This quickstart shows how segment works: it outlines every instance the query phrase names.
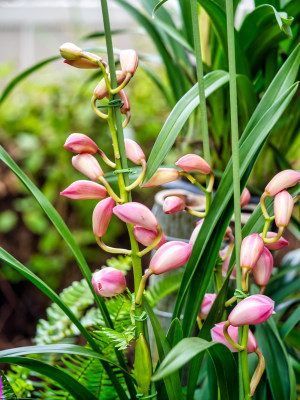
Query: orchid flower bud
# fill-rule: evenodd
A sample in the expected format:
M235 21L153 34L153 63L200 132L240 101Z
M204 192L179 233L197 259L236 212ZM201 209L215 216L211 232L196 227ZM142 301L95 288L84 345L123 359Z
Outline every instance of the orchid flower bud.
M199 232L201 228L204 221L204 218L203 218L198 221L197 220L196 226L193 231L190 237L189 243L192 247L193 246L195 242Z
M204 296L203 302L202 302L199 314L198 314L201 319L206 319L206 317L208 314L216 298L216 294L214 293L206 293Z
M274 209L275 223L277 227L286 227L289 223L293 210L294 204L293 197L287 191L283 190L275 196L274 201Z
M211 334L213 342L221 343L228 347L229 348L231 352L238 352L238 349L230 344L225 337L223 331L223 329L225 322L223 322L216 324L211 330ZM251 330L249 330L248 335L247 352L249 353L253 353L257 348L257 343L255 338ZM228 328L228 332L229 336L233 339L234 342L238 343L238 328L234 326L229 326Z
M111 267L107 267L101 270L94 273L92 279L92 283L96 293L104 297L108 297L115 296L125 291L126 287L126 280L123 272L117 269Z
M223 259L228 252L226 259L223 261L222 270L222 275L224 278L227 274L228 269L232 253L232 248L230 252L229 253L228 251L230 247L230 245L228 245L223 249L219 251L219 256ZM232 279L236 279L236 265L235 265L231 273L230 278Z
M179 172L177 169L171 168L158 168L157 170L151 178L147 183L143 185L144 188L153 187L154 187L168 183L177 180L179 177Z
M224 240L227 240L234 239L231 227L229 225L226 229L225 235L224 236Z
M59 194L68 198L76 200L89 199L103 199L107 197L107 192L105 188L97 183L85 180L78 180L73 183L63 191Z
M265 188L265 192L269 196L274 196L278 193L285 189L293 186L297 184L297 183L300 179L300 172L289 169L282 171L275 175Z
M249 203L251 196L251 195L248 189L245 187L243 190L243 191L240 198L240 202L241 208L242 208Z
M121 108L121 112L122 114L126 114L129 110L130 112L130 103L128 97L125 92L124 90L120 90L119 95L119 99L123 101L124 103L122 107Z
M93 212L92 220L93 222L93 231L96 236L101 237L106 233L109 223L113 214L113 209L115 205L115 204L114 200L110 197L108 197L97 204Z
M82 50L81 55L85 55L90 56L88 57L94 60L93 62L92 60L82 57L81 58L74 60L64 60L64 64L65 63L71 66L81 69L98 69L100 68L98 62L100 62L104 65L106 65L102 58L92 53L83 51Z
M74 60L78 60L82 57L81 56L82 49L80 48L76 45L72 43L68 43L68 42L60 46L59 50L62 57L66 59L71 61Z
M276 242L270 243L264 243L264 246L268 249L273 251L278 250L288 245L289 245L289 243L282 235ZM266 238L273 238L277 237L277 233L273 232L267 232ZM259 235L262 236L262 233Z
M126 139L124 141L125 143L125 147L126 157L131 160L134 164L141 165L143 158L145 161L145 156L140 146L134 141L130 139Z
M133 233L136 240L143 245L147 247L151 245L156 238L158 233L156 229L154 230L149 230L144 228L140 226L134 226ZM156 250L166 243L166 239L164 233L162 233L162 236L160 241L156 247L155 248Z
M177 196L169 196L165 198L163 205L163 209L164 213L169 214L173 214L182 211L186 208L186 204L184 200L181 198Z
M264 322L274 313L274 301L267 296L257 294L259 295L253 295L246 298L236 305L229 315L228 320L231 325L238 327L238 326L259 324Z
M124 73L129 73L133 75L135 73L139 63L137 54L135 50L130 49L121 51L120 56L120 60L121 68Z
M104 78L98 83L94 91L94 94L99 100L104 98L105 97L109 95ZM122 71L116 71L117 84L118 86L125 80L126 74ZM110 75L110 73L108 77L109 81L110 82L111 82Z
M72 157L72 163L73 167L83 174L90 178L92 180L96 181L99 177L104 175L104 174L98 162L95 157L90 154L84 153L80 154L77 154L79 155Z
M273 259L272 255L269 250L265 247L261 255L256 264L252 270L253 275L256 283L260 286L264 286L267 285L271 276L272 271L273 267Z
M242 268L253 269L262 252L264 247L264 243L261 237L256 233L254 233L247 236L243 239L241 247L240 260L240 267Z
M96 143L86 135L79 133L72 133L67 139L64 145L64 148L72 152L77 153L86 153L93 154L97 153L98 149L98 147Z
M195 171L199 172L203 174L208 174L211 172L211 168L207 162L201 157L195 154L187 154L179 159L175 164L183 170L183 171L188 172Z
M157 228L158 222L156 218L150 209L144 205L140 203L136 202L129 202L124 204L114 207L113 212L117 217L126 223L141 226L146 229L153 230Z
M149 269L155 274L160 274L165 272L179 267L185 264L188 260L191 254L192 248L189 244L183 242L177 241L172 241L167 243L166 243L159 248L153 257L150 262Z

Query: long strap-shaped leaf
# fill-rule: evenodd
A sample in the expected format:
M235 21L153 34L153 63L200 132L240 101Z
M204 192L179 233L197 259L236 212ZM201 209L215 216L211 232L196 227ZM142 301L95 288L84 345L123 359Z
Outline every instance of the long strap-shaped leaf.
M76 400L97 400L97 398L86 388L76 380L70 375L62 370L37 360L29 358L17 357L0 357L0 362L5 363L16 364L29 369L38 373L46 376L56 382L69 392Z
M158 137L156 140L147 163L147 172L144 180L146 183L160 166L173 145L180 131L192 112L199 104L199 95L198 84L196 84L183 96L173 109L162 128ZM228 73L224 71L213 71L204 77L205 96L207 97L221 86L228 82Z
M159 367L153 378L154 381L164 378L179 369L199 354L207 351L209 354L214 364L216 373L218 378L219 388L222 395L222 400L234 400L238 399L237 386L237 367L233 356L230 350L225 346L223 344L211 342L198 338L185 338L176 345L168 354Z

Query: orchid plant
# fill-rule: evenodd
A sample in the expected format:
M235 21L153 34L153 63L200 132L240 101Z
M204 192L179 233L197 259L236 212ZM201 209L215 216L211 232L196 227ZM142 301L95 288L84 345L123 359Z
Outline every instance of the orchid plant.
M141 147L133 139L124 139L123 130L130 122L130 102L125 92L138 67L138 55L131 48L120 53L120 70L116 70L106 0L101 0L106 36L108 61L71 43L64 43L59 50L67 65L78 68L99 70L101 78L92 95L91 106L94 113L107 122L111 135L113 152L108 156L87 134L73 133L66 140L64 149L77 154L72 157L72 166L90 180L76 180L60 194L74 200L99 199L91 217L95 240L103 252L130 257L135 290L129 291L123 270L109 266L91 273L71 234L52 206L2 148L0 157L30 190L70 247L79 265L101 316L103 330L91 326L87 329L73 311L40 279L3 249L0 250L0 258L27 277L54 301L63 311L86 340L87 346L52 344L0 351L0 361L19 364L41 373L67 391L67 395L77 399L99 399L99 387L93 391L88 384L66 372L40 360L21 356L29 354L50 353L76 355L100 362L114 390L110 398L131 399L183 399L204 398L237 399L266 398L259 394L258 387L266 368L271 382L271 390L274 397L275 387L268 349L263 338L274 335L280 356L288 366L288 398L294 399L294 373L272 322L272 317L276 304L267 291L273 268L273 252L289 244L282 235L289 223L295 204L298 200L300 172L288 169L276 174L266 186L259 206L241 232L241 209L250 200L250 193L245 187L252 168L270 131L291 100L298 86L294 82L300 63L299 46L295 49L274 79L239 139L238 126L233 17L233 3L227 0L227 25L229 60L229 75L224 71L214 71L204 79L197 12L197 1L191 1L191 9L198 82L175 106L167 121L158 138L148 161ZM154 187L183 178L187 179L203 191L206 201L204 210L198 212L187 206L182 198L175 196L166 197L163 207L164 213L188 212L200 218L188 242L167 241L158 220L151 210L141 203L133 201L132 194L135 188ZM213 195L214 175L210 160L208 128L205 101L205 89L210 92L229 81L230 90L232 141L232 159L227 166L215 195ZM162 274L187 264L177 297L172 320L168 333L164 333L145 294L147 280L153 274ZM192 104L189 113L200 103L204 150L203 158L197 154L183 154L172 167L161 167L162 161L173 143L182 126L182 110ZM108 357L100 346L101 335L119 333L109 312L111 298L116 296L131 305L124 311L131 323L126 332L126 346L113 346L113 353ZM103 240L113 215L126 224L131 248L113 248ZM209 354L216 371L211 375L217 380L217 393L208 395L203 380L203 364L209 372L209 362L203 360L205 353ZM134 365L130 372L124 350L134 341ZM149 342L148 322L153 329L158 357L157 362ZM109 174L104 174L101 163L106 164L117 178L117 191L110 183ZM258 359L253 372L249 373L250 353L256 353ZM143 257L154 250L149 264L143 273ZM232 297L227 293L230 279L235 280L236 286ZM187 381L182 388L184 366L190 361ZM235 232L228 226L234 212L235 219ZM274 232L269 230L273 220L278 230ZM136 164L135 168L128 168L127 159ZM198 179L203 174L207 184ZM139 175L132 179L132 170ZM93 373L100 373L96 366ZM292 323L298 323L294 316ZM192 337L196 327L196 337ZM232 353L238 353L237 359ZM72 370L70 361L67 365Z

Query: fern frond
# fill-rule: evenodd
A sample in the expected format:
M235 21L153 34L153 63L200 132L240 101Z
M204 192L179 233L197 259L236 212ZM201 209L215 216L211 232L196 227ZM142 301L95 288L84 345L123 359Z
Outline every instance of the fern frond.
M121 271L126 275L129 270L131 270L132 266L132 261L130 256L121 256L121 255L117 257L113 257L107 260L107 266L110 267L117 269Z
M180 272L179 273L170 275L165 278L161 280L153 286L152 287L148 287L145 293L146 296L148 301L152 308L153 307L162 299L162 298L178 291L180 286L183 275L183 274L184 273Z
M135 336L135 325L134 327L133 325L126 328L121 332L118 332L112 329L107 328L103 328L99 331L97 332L93 332L96 334L105 335L115 343L115 347L116 347L120 350L125 350L134 338Z
M13 389L2 371L0 371L0 393L2 394L1 399L6 400L4 399L8 399L17 400L17 397L13 390Z

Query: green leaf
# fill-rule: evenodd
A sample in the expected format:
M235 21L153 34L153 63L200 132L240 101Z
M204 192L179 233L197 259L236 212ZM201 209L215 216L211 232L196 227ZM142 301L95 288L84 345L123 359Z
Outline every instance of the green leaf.
M282 339L286 339L285 338L299 321L300 321L300 306L298 306L298 307L292 314L285 322L282 326L280 330L280 335Z
M272 394L274 400L290 400L292 394L291 391L291 381L289 360L283 343L278 333L275 325L273 321L269 320L266 322L256 326L258 345L264 356L266 364L266 369Z
M147 182L153 175L160 166L174 143L183 126L192 112L199 104L199 99L198 84L195 84L175 106L169 116L162 128L157 139L153 147L147 163L147 170L144 182ZM207 97L221 86L228 82L228 73L224 71L215 71L208 74L204 77L205 95Z
M3 362L20 365L31 370L43 375L47 376L48 378L52 379L64 388L77 400L98 400L95 396L81 384L68 374L60 369L49 365L40 361L28 358L16 357L11 357L0 357L0 361Z
M60 54L59 56L54 56L40 62L29 68L15 77L14 79L10 81L3 91L0 98L0 105L1 105L9 94L14 88L18 83L27 77L34 72L46 65L61 58Z
M161 326L160 326L159 322L152 309L149 305L145 298L143 301L145 305L146 312L148 313L154 334L158 353L160 362L163 361L166 356L171 349L168 341ZM169 400L179 400L183 399L182 393L182 389L178 373L174 373L164 379L164 381Z
M156 12L162 5L168 1L169 0L161 0L155 7L153 10L152 14L152 18L154 18Z
M231 352L227 347L220 343L208 342L199 338L186 338L181 341L171 350L163 361L154 375L152 380L156 381L165 377L176 371L182 367L196 356L203 352L207 351L213 361L218 380L219 387L222 394L222 399L231 400L238 399L237 386L237 367L233 356Z
M0 393L4 396L0 398L3 400L9 399L12 400L17 400L17 397L14 392L9 382L2 371L0 369Z

